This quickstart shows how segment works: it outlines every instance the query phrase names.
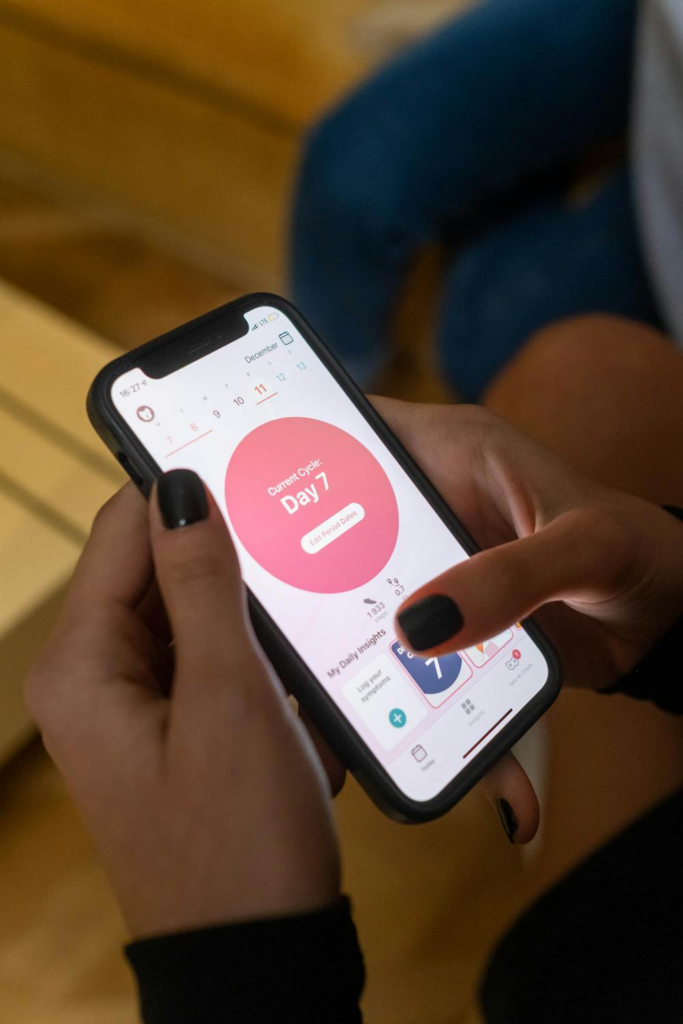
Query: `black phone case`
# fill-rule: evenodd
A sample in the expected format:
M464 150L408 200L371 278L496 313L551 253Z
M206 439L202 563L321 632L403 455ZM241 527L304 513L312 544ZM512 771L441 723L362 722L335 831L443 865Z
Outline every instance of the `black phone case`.
M306 709L324 737L381 810L394 819L405 822L426 822L443 814L459 801L555 701L561 687L561 666L553 647L532 619L524 620L524 627L545 656L550 674L544 687L476 757L436 797L424 802L412 800L403 794L259 602L254 593L248 592L249 609L257 638L284 685ZM248 309L266 305L282 310L295 324L315 352L469 555L480 550L423 472L301 314L286 300L270 293L256 293L242 297L173 330L112 361L99 372L87 396L87 413L96 431L146 497L162 471L116 411L111 398L111 385L122 373L138 365L146 355L157 353L172 343L174 347L198 334L211 334L212 324L218 332L221 320L234 318Z

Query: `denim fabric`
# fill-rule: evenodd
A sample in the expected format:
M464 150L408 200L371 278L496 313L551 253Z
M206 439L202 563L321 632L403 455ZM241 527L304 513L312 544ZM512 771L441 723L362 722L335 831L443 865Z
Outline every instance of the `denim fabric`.
M643 260L634 214L629 170L623 167L600 188L590 202L574 207L561 198L546 198L493 226L455 259L445 280L438 326L439 353L444 374L465 401L477 401L494 375L536 330L555 320L580 313L603 312L618 314L661 326L661 321Z
M491 207L540 176L569 165L597 143L627 131L637 0L488 0L409 49L381 69L311 131L306 143L296 190L291 235L291 294L296 302L362 383L367 382L385 357L388 318L410 260L421 243L447 237L475 237L491 230ZM493 355L483 350L492 344L488 327L480 343L470 336L468 358L482 361L465 386L472 395L521 341L521 332L510 325ZM518 246L522 262L538 228L541 210L531 205L526 233L521 219L501 225L500 257L505 261L496 284L496 303L513 254L502 238ZM557 306L574 312L600 305L601 264L595 262L589 275L579 274ZM536 324L538 311L556 306L551 294L544 303L535 294L532 313L524 307L525 298L511 293L505 303L508 318ZM443 327L444 366L455 382L462 362L451 348L459 344L460 333ZM621 245L638 246L628 202L615 222L625 229ZM456 265L445 289L446 308L460 289ZM588 276L592 286L584 300L581 282ZM469 292L479 303L486 300L481 288ZM573 240L578 221L571 216L568 229ZM477 311L459 311L475 325ZM545 282L552 294L558 285L556 277ZM605 294L612 295L615 282L608 281Z

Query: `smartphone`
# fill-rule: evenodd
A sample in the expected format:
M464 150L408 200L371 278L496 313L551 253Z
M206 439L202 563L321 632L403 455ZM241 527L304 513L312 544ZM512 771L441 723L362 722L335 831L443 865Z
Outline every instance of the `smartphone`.
M413 823L433 819L452 807L542 714L559 693L560 665L552 648L534 621L526 620L475 646L440 658L420 658L403 648L392 627L395 610L414 590L478 550L458 519L304 318L289 302L273 294L252 294L218 308L114 360L99 373L88 395L88 412L95 429L146 496L158 474L178 467L194 469L207 484L223 513L238 550L256 634L275 670L373 800L392 817Z

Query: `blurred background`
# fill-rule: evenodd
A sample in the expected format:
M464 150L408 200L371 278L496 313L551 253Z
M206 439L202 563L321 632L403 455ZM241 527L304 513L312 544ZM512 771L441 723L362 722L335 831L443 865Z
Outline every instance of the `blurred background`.
M20 691L25 669L48 631L95 511L124 478L85 420L84 395L97 370L117 354L249 290L287 291L286 256L293 183L307 127L379 63L465 6L464 0L395 2L380 0L193 0L0 0L0 566L0 1020L20 1024L130 1024L137 1019L133 984L120 954L125 933L95 854L22 706ZM373 1024L438 1024L471 1018L477 976L489 946L518 908L523 855L508 845L489 807L473 793L444 820L411 830L383 819L351 780L338 800L348 892L352 893L369 972L364 1011ZM430 294L435 256L427 255L406 285L387 343L389 353L373 386L383 394L440 401L455 397L438 372L430 341Z

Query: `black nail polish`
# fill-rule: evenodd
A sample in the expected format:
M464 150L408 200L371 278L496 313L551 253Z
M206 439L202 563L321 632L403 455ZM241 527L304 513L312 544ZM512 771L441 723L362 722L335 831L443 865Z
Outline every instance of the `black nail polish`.
M209 510L204 484L196 473L187 469L175 469L161 475L158 481L158 499L161 515L166 527L172 529L187 526L207 518Z
M512 807L505 799L501 798L497 800L497 807L502 826L510 842L514 842L514 836L518 827L518 823Z
M398 622L412 647L418 651L429 649L443 643L460 631L463 625L463 617L456 603L450 598L444 595L432 595L419 601L402 611L398 616Z

